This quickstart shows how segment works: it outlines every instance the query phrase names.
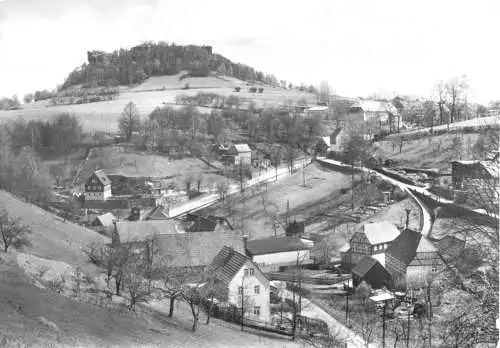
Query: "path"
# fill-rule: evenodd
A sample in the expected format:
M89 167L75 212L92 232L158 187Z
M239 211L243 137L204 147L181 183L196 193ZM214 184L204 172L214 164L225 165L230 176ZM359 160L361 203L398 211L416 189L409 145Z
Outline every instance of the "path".
M305 298L302 298L301 314L308 317L323 320L328 325L331 335L340 339L347 343L347 348L363 348L367 347L363 338L358 335L331 316L320 307L309 300ZM282 298L293 299L292 292L282 288ZM369 343L368 348L377 348L377 345Z
M417 203L421 208L423 215L423 224L422 228L421 233L426 236L430 233L432 225L431 217L427 207L412 193L411 193L410 189L427 194L429 192L424 188L416 186L403 183L397 180L375 171L365 167L355 167L353 168L369 173L374 173L385 180L397 186L408 193ZM320 162L327 163L348 168L351 168L351 166L335 160L327 159L323 157L319 157L316 159Z
M170 208L169 213L170 218L179 216L187 213L196 211L207 207L217 202L220 198L220 194L205 194L199 197ZM273 169L255 178L249 180L245 182L245 188L261 183L272 182L276 180L276 173L275 169ZM288 167L278 169L277 178L279 180L290 175ZM298 160L294 165L294 169L299 169L308 164L311 163L311 159L306 159L302 160ZM238 193L240 190L240 184L231 184L228 191L228 195Z

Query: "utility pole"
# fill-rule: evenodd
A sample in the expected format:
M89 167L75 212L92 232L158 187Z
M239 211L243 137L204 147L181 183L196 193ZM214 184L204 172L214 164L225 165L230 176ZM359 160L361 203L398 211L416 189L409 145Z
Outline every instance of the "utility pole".
M289 222L289 200L287 200L287 204L286 217L286 223L288 226Z
M303 186L306 187L306 183L305 168L305 164L303 164L302 173L303 171Z
M385 348L385 340L386 322L386 311L387 301L384 301L383 313L383 317L382 334L382 347Z
M409 224L411 209L407 208L405 209L406 213L406 223L405 225L407 230L409 228Z
M409 348L410 336L410 312L408 308L408 319L407 326L408 324L407 334L407 338L406 347Z
M243 189L243 163L240 158L240 191L242 194L244 190Z

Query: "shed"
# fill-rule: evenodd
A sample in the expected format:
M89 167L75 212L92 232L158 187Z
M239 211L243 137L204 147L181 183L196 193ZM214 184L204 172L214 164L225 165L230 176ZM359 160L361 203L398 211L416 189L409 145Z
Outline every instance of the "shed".
M392 281L390 273L380 264L377 260L370 256L366 256L356 264L356 265L352 270L353 280L353 284L356 288L363 280L367 283L374 289L379 289L384 287L391 288Z

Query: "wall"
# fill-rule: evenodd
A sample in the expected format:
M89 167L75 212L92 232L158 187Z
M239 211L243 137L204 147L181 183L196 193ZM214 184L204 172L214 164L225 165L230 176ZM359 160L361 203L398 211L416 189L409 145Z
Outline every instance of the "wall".
M253 257L253 261L260 267L264 267L266 271L270 271L279 268L279 265L286 265L295 264L297 261L297 251L291 251L287 252L275 253L271 254L257 255ZM306 261L310 259L310 250L303 250L299 251L298 255L300 262ZM268 267L273 266L275 267Z
M248 261L238 272L229 285L229 302L236 305L237 307L241 307L241 295L238 294L239 288L243 284L244 289L243 294L244 298L245 318L258 320L266 322L270 322L270 289L269 282L262 273L252 262ZM244 270L247 269L254 268L255 270L254 276L244 276ZM253 309L256 305L260 307L260 316L253 316ZM260 285L260 293L255 295L254 288L256 285Z

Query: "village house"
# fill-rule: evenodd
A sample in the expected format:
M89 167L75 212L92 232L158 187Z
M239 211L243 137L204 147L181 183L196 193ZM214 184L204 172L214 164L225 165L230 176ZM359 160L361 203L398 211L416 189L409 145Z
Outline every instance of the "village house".
M246 251L248 256L265 272L278 271L280 266L288 266L295 265L298 260L301 264L310 262L310 251L315 243L307 239L296 236L284 236L282 237L271 237L263 239L253 240L246 241Z
M397 128L400 121L400 116L395 106L387 102L362 100L351 106L348 112L348 118L350 122L359 125L364 125L365 129L369 125L374 128L369 130L371 136L372 135L377 134L383 131L394 132Z
M91 224L92 226L101 227L108 227L113 226L113 223L118 220L117 219L112 213L106 213L95 217Z
M182 224L172 218L168 220L150 220L128 221L115 222L114 226L120 237L120 242L143 241L154 236L176 234L181 234L185 233Z
M345 128L338 127L333 132L330 136L322 137L317 146L317 153L325 157L327 156L329 152L335 152L339 153L343 152L344 148L346 142L349 137L349 135Z
M258 150L253 150L251 154L251 163L253 168L267 168L271 166L271 163L270 156Z
M244 318L264 322L270 322L271 315L270 310L270 285L269 281L256 263L244 254L228 246L223 246L221 249L206 268L206 275L213 276L227 286L228 294L228 302L243 310Z
M251 165L252 153L250 147L246 144L233 144L226 152L223 156L223 161L229 165Z
M392 284L391 274L387 271L385 267L374 258L370 256L366 256L360 260L352 270L353 287L355 288L363 281L370 285L373 289L379 289L385 287L391 290Z
M142 220L165 220L169 219L169 216L167 211L165 211L164 207L161 205L157 205L157 206L146 212L139 218Z
M93 174L88 177L84 185L84 197L86 201L94 200L101 201L106 200L112 196L111 185L111 181L105 173L101 170L96 170Z
M444 263L436 247L424 236L420 233L406 228L392 243L385 255L385 266L391 275L394 287L400 289L406 289L411 288L413 289L425 287L427 280L433 275L437 274L443 267Z
M328 106L315 106L309 108L305 110L305 117L308 118L320 117L322 119L329 119L330 112Z
M386 221L370 223L364 225L356 232L354 234L350 240L341 250L341 265L342 269L349 271L360 261L367 256L371 256L379 262L383 266L385 266L385 254L389 247L396 237L400 235L400 231L393 223Z

